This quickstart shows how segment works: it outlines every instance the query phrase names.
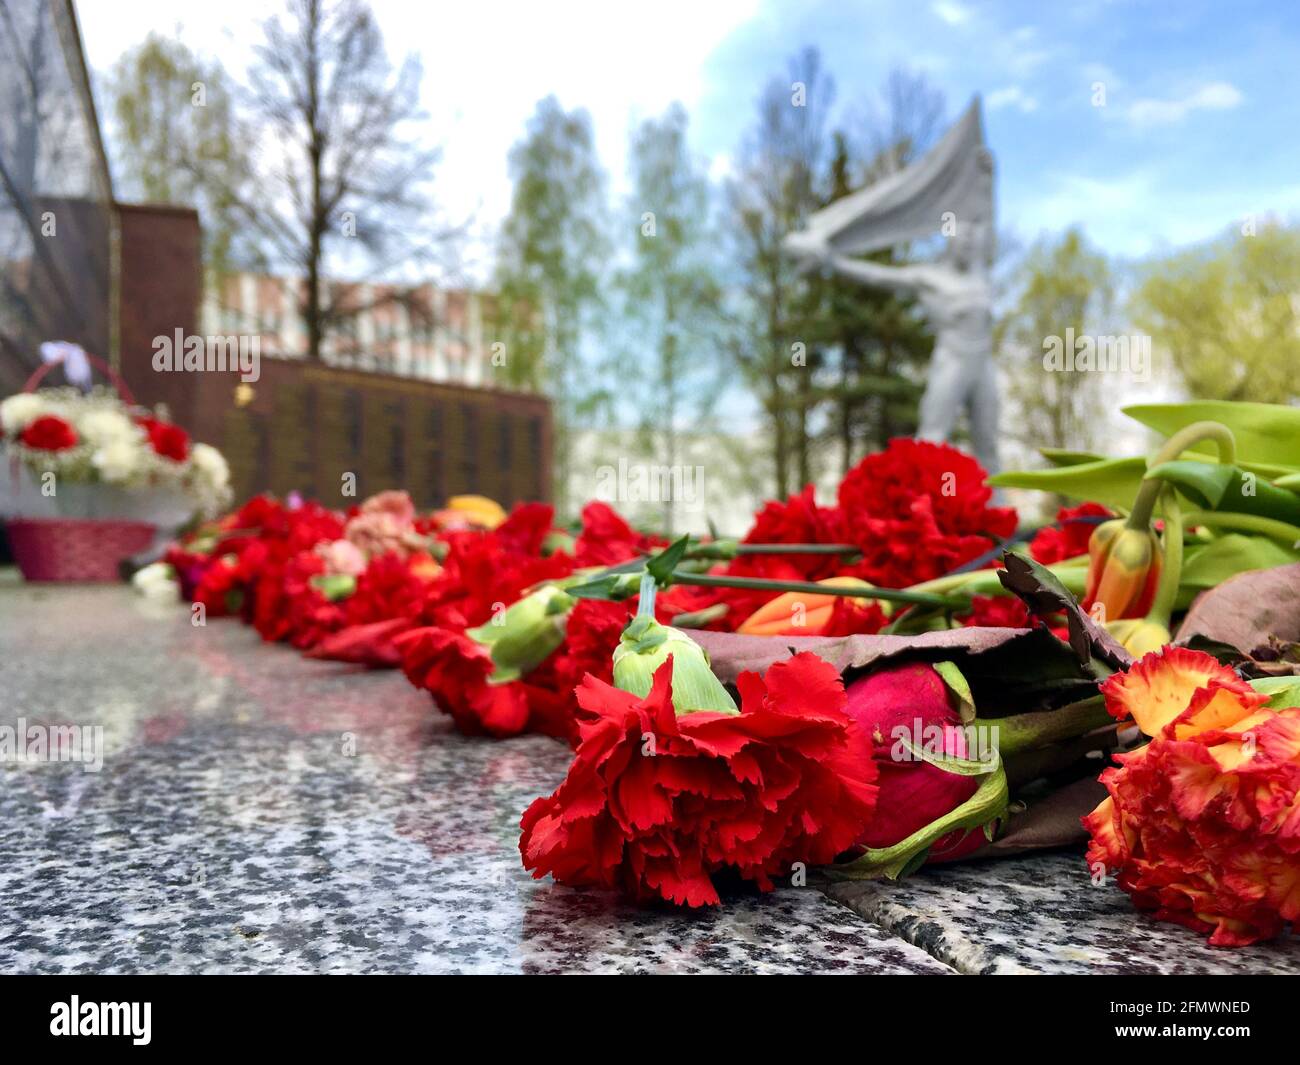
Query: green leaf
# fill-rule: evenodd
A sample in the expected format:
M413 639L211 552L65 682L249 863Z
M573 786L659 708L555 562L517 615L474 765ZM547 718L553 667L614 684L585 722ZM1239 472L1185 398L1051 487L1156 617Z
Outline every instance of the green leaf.
M1256 690L1269 695L1270 699L1264 706L1276 710L1300 706L1300 677L1291 676L1261 678L1250 681L1251 686Z
M1187 605L1197 593L1217 586L1236 574L1251 570L1267 569L1300 561L1300 551L1288 548L1270 538L1229 532L1203 545L1189 544L1180 576L1179 606Z
M1273 404L1211 400L1181 403L1136 405L1122 408L1123 413L1167 436L1194 422L1206 420L1219 422L1233 431L1239 461L1300 466L1300 408Z
M1147 478L1166 481L1199 506L1212 510L1256 515L1293 524L1300 524L1300 497L1235 466L1189 460L1178 460L1162 464L1148 471Z
M1080 465L1086 463L1101 461L1106 457L1097 453L1044 447L1038 449L1039 453L1054 466L1060 467Z
M655 580L660 587L666 587L670 580L672 573L684 556L690 541L690 535L686 534L650 559L646 564L646 570Z
M1002 555L1006 566L997 572L1004 586L1022 599L1031 613L1043 620L1058 612L1064 612L1067 620L1069 644L1081 664L1086 666L1095 658L1116 669L1128 668L1133 658L1096 620L1083 610L1078 600L1065 586L1057 575L1026 555L1007 551Z
M1146 471L1146 459L1138 457L1112 458L1035 471L1007 471L989 478L989 484L998 487L1035 489L1058 494L1074 499L1092 501L1127 510L1131 507Z
M570 586L565 589L568 595L576 599L591 599L621 601L639 593L640 573L612 573L589 581Z
M934 664L934 668L957 700L960 717L963 723L969 723L976 715L976 710L972 694L968 683L956 664L950 661L942 661Z
M995 747L992 751L993 757L987 761L969 759L930 750L923 744L919 747L904 736L899 736L898 741L912 756L914 760L924 762L951 774L970 777L986 775L998 769L1002 763Z

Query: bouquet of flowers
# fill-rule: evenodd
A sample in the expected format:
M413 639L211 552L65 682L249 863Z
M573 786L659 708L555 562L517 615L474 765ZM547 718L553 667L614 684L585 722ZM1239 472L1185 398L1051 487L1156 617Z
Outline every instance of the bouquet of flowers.
M113 390L97 387L85 393L72 386L19 393L0 401L0 445L23 481L5 508L11 516L113 517L155 521L170 518L173 527L194 515L214 515L230 500L229 469L218 449L192 441L182 427L127 403Z

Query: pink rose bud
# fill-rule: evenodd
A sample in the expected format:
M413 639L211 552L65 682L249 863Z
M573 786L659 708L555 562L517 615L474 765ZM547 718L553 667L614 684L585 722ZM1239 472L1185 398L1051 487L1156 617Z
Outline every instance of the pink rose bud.
M847 712L871 738L874 758L879 771L876 810L858 844L875 849L893 846L970 799L979 787L980 778L949 772L920 758L909 747L959 758L971 758L954 694L938 671L927 663L911 663L874 672L851 682L847 688ZM982 831L962 831L944 836L933 844L928 861L961 857L986 841Z

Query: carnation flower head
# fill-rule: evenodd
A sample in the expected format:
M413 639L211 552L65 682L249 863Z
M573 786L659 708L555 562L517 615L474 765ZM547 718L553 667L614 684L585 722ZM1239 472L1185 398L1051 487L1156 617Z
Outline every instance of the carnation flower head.
M57 452L73 449L81 442L71 423L54 414L41 414L29 422L19 434L19 440L25 446L34 450Z
M1090 501L1071 508L1058 509L1055 525L1046 526L1038 531L1029 544L1029 553L1033 559L1043 565L1050 565L1087 554L1091 535L1099 523L1096 519L1109 519L1114 517L1114 512L1101 505Z
M1179 647L1167 647L1145 656L1126 672L1109 677L1102 689L1109 709L1118 717L1131 717L1152 739L1145 747L1115 757L1119 765L1101 774L1109 795L1083 822L1092 837L1087 859L1092 867L1112 872L1138 908L1209 934L1211 946L1243 945L1275 936L1300 917L1300 708L1285 704L1296 701L1294 688L1271 699L1207 654Z
M621 889L637 900L661 900L688 906L714 905L720 901L713 877L729 870L767 890L799 864L827 864L855 840L876 801L869 744L845 714L844 688L834 667L807 652L771 666L763 677L750 672L739 677L740 712L706 710L683 714L674 709L672 656L656 670L650 689L643 697L588 677L578 689L580 741L567 777L553 795L536 800L522 816L520 848L524 864L538 878L549 874L563 884Z
M944 575L990 551L1000 539L1014 534L1017 519L1014 509L990 506L992 491L986 483L987 473L974 458L949 445L897 437L881 452L866 457L846 475L839 488L840 509L847 537L862 550L862 560L848 571L882 587L902 587Z

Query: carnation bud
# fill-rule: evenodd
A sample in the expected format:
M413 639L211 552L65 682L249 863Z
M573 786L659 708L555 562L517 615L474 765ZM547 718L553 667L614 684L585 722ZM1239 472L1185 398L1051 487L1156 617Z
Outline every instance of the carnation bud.
M515 680L533 670L563 643L567 617L575 601L557 585L547 584L533 591L484 624L466 631L465 636L487 648L496 668L490 679L492 683L504 683Z
M321 574L314 576L310 579L310 584L318 590L327 601L334 602L347 598L354 593L356 585L356 578L348 574Z
M704 710L739 713L734 700L714 674L705 651L681 630L661 624L651 616L641 615L633 619L624 630L613 655L613 678L616 687L644 698L650 692L655 671L671 656L673 660L672 686L674 710L678 715Z

